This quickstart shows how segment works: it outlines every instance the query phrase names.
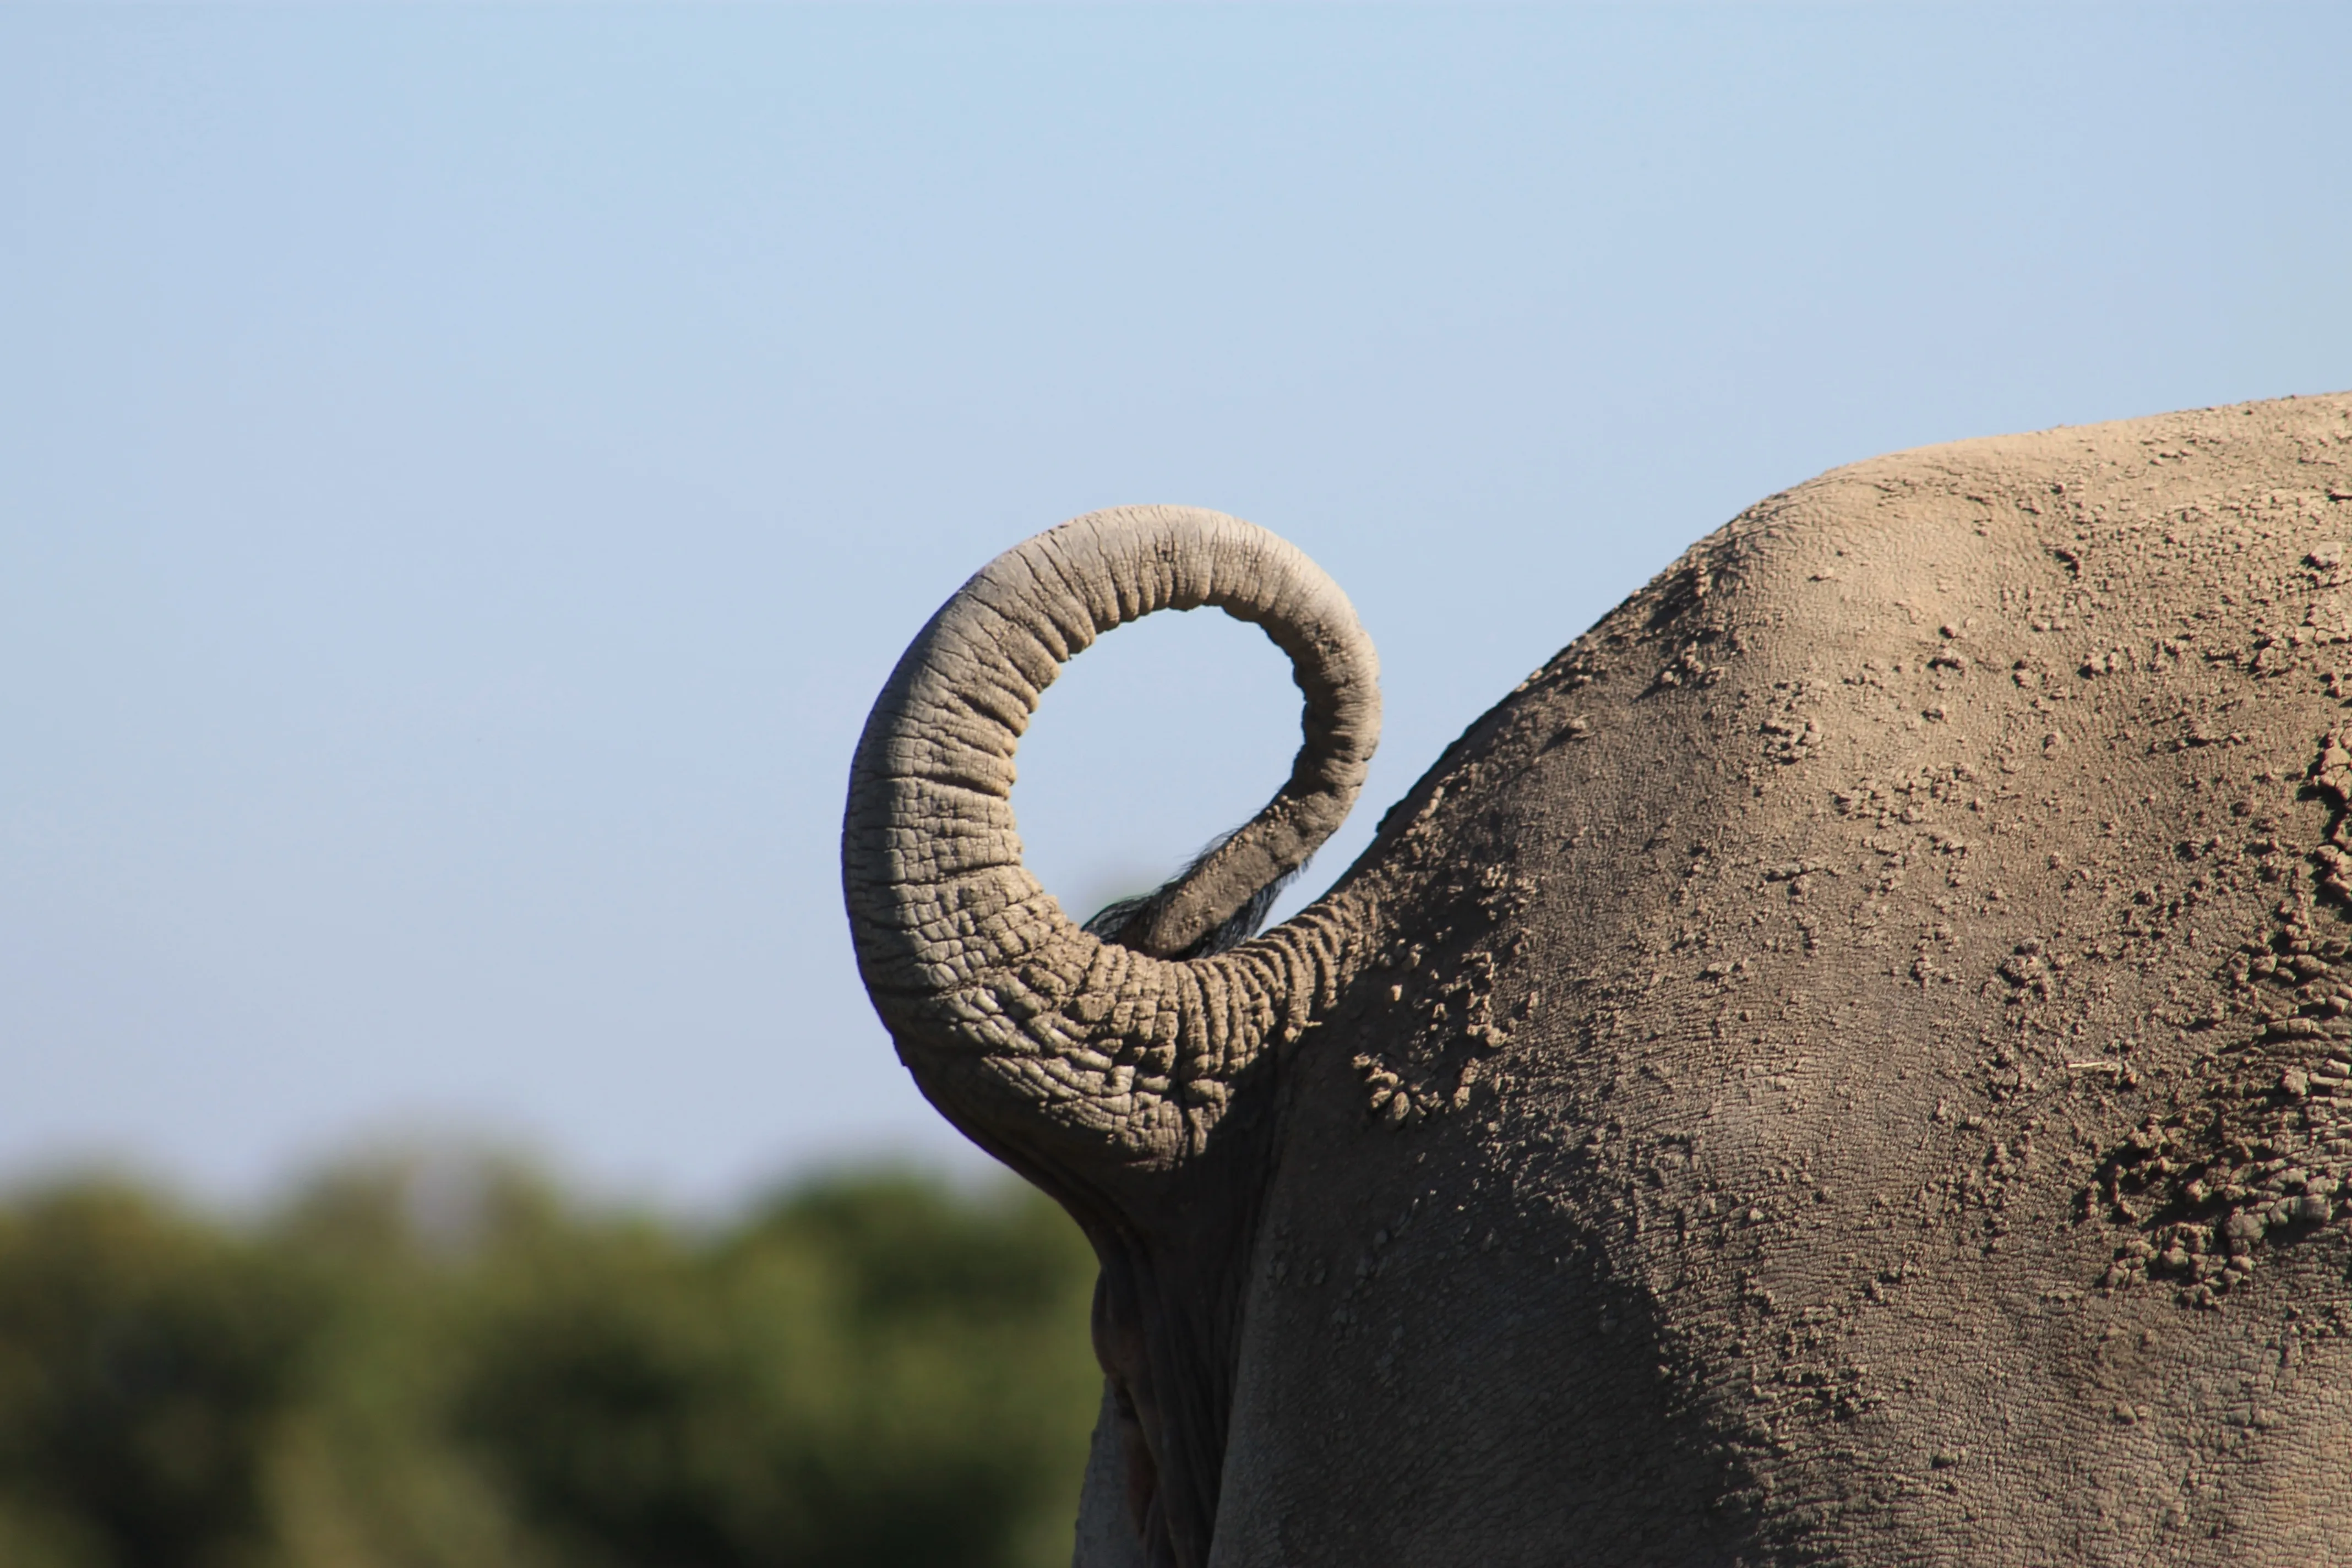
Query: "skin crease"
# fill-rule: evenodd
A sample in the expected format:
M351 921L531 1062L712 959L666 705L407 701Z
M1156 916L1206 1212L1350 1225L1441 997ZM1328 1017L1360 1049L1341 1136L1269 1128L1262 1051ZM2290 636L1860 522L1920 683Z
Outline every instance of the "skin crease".
M2352 1552L2352 395L2335 395L1964 443L1855 464L1761 502L1698 545L1476 722L1385 820L1374 845L1323 901L1232 953L1283 1021L1218 1058L1215 1095L1158 1154L1038 1130L1072 1113L971 1089L988 1049L882 1010L934 1103L1073 1207L1106 1260L1097 1335L1112 1385L1080 1513L1079 1563L2315 1563Z

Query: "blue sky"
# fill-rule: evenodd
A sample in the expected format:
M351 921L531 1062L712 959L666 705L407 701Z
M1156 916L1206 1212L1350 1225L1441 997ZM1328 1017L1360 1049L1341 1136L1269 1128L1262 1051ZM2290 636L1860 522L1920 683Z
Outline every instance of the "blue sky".
M1318 891L1448 738L1685 546L1753 500L1837 463L1937 440L2352 385L2352 12L2343 7L1770 7L1703 9L6 7L0 19L0 1173L116 1160L237 1200L355 1143L448 1131L522 1144L606 1190L704 1206L806 1165L884 1153L968 1160L908 1086L857 990L838 906L834 852L847 756L866 705L908 637L970 571L1024 535L1102 504L1166 499L1236 511L1296 540L1349 588L1382 652L1389 726L1363 809L1308 879ZM1255 632L1200 615L1123 629L1047 694L1015 795L1034 869L1074 907L1151 881L1271 792L1296 742L1295 692Z

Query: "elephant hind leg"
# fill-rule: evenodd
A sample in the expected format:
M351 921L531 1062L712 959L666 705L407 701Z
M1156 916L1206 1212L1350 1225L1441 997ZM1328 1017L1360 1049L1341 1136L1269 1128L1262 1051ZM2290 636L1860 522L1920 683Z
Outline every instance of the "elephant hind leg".
M1151 1568L1144 1528L1156 1506L1156 1477L1131 1404L1114 1375L1106 1374L1103 1398L1081 1489L1072 1568Z
M1151 1428L1160 1426L1156 1406L1150 1403L1151 1372L1131 1289L1121 1290L1108 1266L1097 1278L1091 1324L1095 1350L1105 1374L1105 1391L1081 1497L1077 1568L1181 1568Z

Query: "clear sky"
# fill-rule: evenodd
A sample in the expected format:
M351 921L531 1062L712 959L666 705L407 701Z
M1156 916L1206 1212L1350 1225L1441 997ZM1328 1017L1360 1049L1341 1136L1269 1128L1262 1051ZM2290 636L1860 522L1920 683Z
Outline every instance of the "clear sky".
M0 1177L118 1159L226 1199L251 1197L337 1148L443 1129L521 1143L606 1189L703 1206L810 1163L895 1152L953 1163L958 1144L908 1086L856 986L839 907L835 851L846 762L866 708L908 637L971 570L1025 534L1099 505L1165 499L1236 511L1298 542L1349 590L1381 650L1389 725L1363 808L1309 877L1319 891L1451 736L1683 548L1751 501L1842 461L1945 439L2352 385L2352 7L1813 7L1717 9L0 8ZM1122 630L1048 693L1015 795L1035 870L1077 913L1159 876L1271 792L1296 742L1295 691L1256 633L1202 614Z

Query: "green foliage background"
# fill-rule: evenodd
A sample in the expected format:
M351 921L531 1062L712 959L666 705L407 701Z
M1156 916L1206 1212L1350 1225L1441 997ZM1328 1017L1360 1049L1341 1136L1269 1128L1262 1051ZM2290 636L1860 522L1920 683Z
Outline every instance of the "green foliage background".
M1092 1258L1067 1219L1024 1188L971 1195L908 1174L838 1177L797 1189L728 1226L707 1229L577 1208L518 1167L430 1160L344 1168L266 1221L237 1226L194 1214L146 1189L93 1180L32 1192L0 1208L0 1563L16 1568L773 1568L788 1564L1006 1568L1066 1562L1098 1381L1087 1344Z

